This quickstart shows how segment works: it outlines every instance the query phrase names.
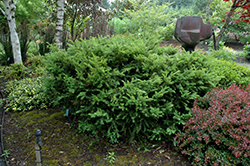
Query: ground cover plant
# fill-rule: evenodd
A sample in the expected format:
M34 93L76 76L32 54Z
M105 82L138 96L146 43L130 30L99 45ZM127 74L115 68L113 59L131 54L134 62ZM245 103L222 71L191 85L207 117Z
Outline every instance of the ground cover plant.
M9 81L6 86L5 93L8 94L6 106L6 111L12 110L15 111L30 111L34 109L34 108L39 109L45 109L49 107L50 105L49 99L46 97L44 92L45 88L42 83L42 77L37 77L39 78L27 78L17 81L18 80Z
M124 36L121 35L108 38L93 38L89 40L82 40L71 44L67 51L53 52L47 56L46 67L50 77L47 77L46 86L49 98L69 109L72 115L78 117L79 129L80 132L90 132L96 136L101 135L107 138L112 142L117 142L120 138L134 139L155 141L170 140L172 135L183 125L190 116L190 110L194 101L197 97L205 95L211 89L216 86L220 79L215 72L211 70L212 63L209 56L196 52L191 54L184 52L182 54L167 55L169 47L160 47L156 44L148 46L145 40L130 36Z
M177 145L182 151L183 154L189 155L193 165L235 165L239 164L246 165L250 164L250 155L249 151L250 147L250 115L249 108L250 94L249 92L250 84L246 87L242 88L233 83L229 88L223 89L218 87L214 89L203 98L196 101L192 110L192 118L189 119L183 129L183 132L177 134L175 138Z

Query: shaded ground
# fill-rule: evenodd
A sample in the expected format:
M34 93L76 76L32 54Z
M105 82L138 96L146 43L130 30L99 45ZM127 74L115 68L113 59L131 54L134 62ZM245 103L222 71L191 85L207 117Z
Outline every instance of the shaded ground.
M236 51L240 51L239 52L243 51L244 45L241 44L235 41L233 41L229 43L225 43L225 46L232 48ZM161 43L160 42L160 46L169 46L170 44L175 47L180 47L179 52L182 52L181 45L177 40L171 40L169 41L165 41ZM205 51L208 51L208 44L205 44L205 42L199 42L201 43L197 45L195 49L195 50L202 49Z
M178 51L181 52L182 52L181 44L176 40L172 40L168 41L162 41L164 42L160 43L160 46L167 46L171 45L175 47L180 47ZM195 49L195 50L202 49L205 51L208 51L208 45L204 44L198 44Z
M86 166L111 165L109 157L114 157L113 165L125 166L126 165L134 166L143 165L174 166L172 165L180 166L178 165L186 166L190 165L186 158L176 151L171 142L167 143L164 142L159 145L154 144L147 146L148 150L146 152L139 143L135 142L128 144L121 142L118 144L111 144L101 138L96 142L87 134L79 134L76 129L70 129L68 121L62 112L60 108L52 110L35 110L28 113L7 113L6 117L4 134L5 142L5 149L9 150L10 154L8 158L11 166L17 166L26 165L35 166L35 151L34 146L35 142L35 138L34 134L37 129L41 129L43 133L42 135L43 147L43 161L44 165L59 166L67 165Z

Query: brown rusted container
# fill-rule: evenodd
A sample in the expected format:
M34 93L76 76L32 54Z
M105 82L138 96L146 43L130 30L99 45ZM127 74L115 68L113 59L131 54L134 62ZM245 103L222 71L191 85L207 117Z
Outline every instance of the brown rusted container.
M193 16L186 16L179 18L176 23L175 34L175 38L182 44L183 48L187 51L194 51L196 45L201 41L208 39L212 36L212 25L210 24L204 24L201 17Z

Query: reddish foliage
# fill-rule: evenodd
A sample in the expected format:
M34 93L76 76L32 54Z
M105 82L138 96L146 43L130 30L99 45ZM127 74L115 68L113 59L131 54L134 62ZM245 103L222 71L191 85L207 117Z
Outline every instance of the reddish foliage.
M237 12L241 14L240 18L231 22L236 23L238 23L242 21L249 23L250 23L250 0L232 0L233 4L232 8L231 8L230 12L226 13L227 16L232 16L234 13L236 8L240 8L243 9L239 12ZM224 22L225 20L226 19L221 20ZM222 0L225 1L230 1L228 0Z
M182 149L182 153L192 156L194 159L193 165L206 164L204 165L210 164L233 165L250 163L250 91L250 83L246 88L241 88L234 84L227 89L215 88L202 99L197 100L194 104L192 111L193 116L188 121L184 127L183 132L176 135L175 139L179 148Z

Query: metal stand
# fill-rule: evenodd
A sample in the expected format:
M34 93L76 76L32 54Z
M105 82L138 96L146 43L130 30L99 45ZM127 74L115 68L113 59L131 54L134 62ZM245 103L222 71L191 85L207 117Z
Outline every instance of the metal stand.
M41 137L42 131L38 129L35 133L36 137L36 143L35 147L36 153L36 160L37 166L42 166L42 142Z
M190 52L191 53L195 50L195 46L190 46L182 45L182 46L185 50L186 52Z

